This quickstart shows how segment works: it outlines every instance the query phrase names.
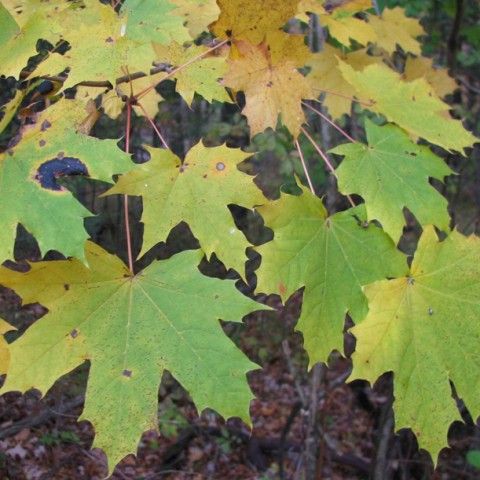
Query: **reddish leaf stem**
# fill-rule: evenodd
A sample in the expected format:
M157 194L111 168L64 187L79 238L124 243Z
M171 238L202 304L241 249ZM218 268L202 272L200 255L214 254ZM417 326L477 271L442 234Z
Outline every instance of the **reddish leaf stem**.
M226 39L191 59L187 62L183 64L169 72L166 76L161 79L161 82L173 76L188 66L212 52L224 45L228 43L231 40ZM154 88L155 88L155 85L151 85L138 93L135 97L137 101Z
M344 130L319 110L318 110L307 103L302 101L302 104L306 107L320 116L331 125L346 138L351 142L353 143L357 143L357 141L352 137Z
M311 178L309 174L303 154L303 153L300 147L298 140L295 140L295 145L300 157L304 172L310 189L313 195L317 195L316 194Z
M328 157L314 140L308 132L301 126L301 131L310 142L317 152L320 155L330 172L336 177L335 169ZM346 195L347 198L351 206L355 207L356 205L350 195Z
M128 263L129 269L132 276L134 272L133 265L133 261L131 236L129 216L129 202L128 195L124 195L124 211L125 231L127 247ZM130 98L127 102L126 132L125 133L126 140L125 141L125 152L129 154L130 146L131 115L132 107Z
M151 119L142 104L140 104L137 100L137 104L141 109L144 114L144 115L149 122L159 138L164 148L169 149L169 147L166 141L158 128L155 124L152 118Z

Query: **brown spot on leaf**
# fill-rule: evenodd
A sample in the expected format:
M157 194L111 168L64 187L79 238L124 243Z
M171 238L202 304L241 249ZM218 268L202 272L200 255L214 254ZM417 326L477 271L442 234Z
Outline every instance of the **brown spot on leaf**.
M41 125L40 129L42 130L40 131L45 131L49 128L51 127L51 123L47 120L44 120Z
M132 374L132 371L127 369L125 369L122 373L122 375L128 378L131 378Z
M284 283L280 283L278 287L279 293L280 293L282 297L287 294L287 289Z
M39 141L39 146L42 147L46 144L46 141L42 139L42 140Z
M105 41L107 43L113 43L114 41L112 37L108 37Z
M78 335L78 331L75 329L73 329L70 333L71 338L76 338Z
M271 81L270 81L265 85L268 87L272 87L273 86L273 82Z
M68 284L64 284L64 288L66 292L67 291L70 289L70 285Z

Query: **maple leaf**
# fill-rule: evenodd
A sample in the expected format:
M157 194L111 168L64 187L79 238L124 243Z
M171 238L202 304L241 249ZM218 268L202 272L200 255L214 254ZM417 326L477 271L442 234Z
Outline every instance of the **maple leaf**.
M384 9L380 18L371 14L369 18L369 23L375 32L377 37L376 44L392 55L395 51L398 44L405 52L411 52L417 55L421 55L421 50L420 45L416 38L425 34L425 32L417 19L407 17L402 8L397 7L392 9Z
M407 207L422 225L434 224L443 230L449 230L450 218L447 209L447 201L428 181L430 177L442 180L453 173L443 160L431 152L428 147L416 145L402 129L392 125L379 127L367 119L365 123L368 145L358 143L339 145L330 152L346 156L336 171L339 189L344 195L356 193L365 199L368 220L378 219L385 230L396 243L400 239L405 221L402 208Z
M192 37L195 38L205 31L208 31L208 26L212 23L217 20L220 13L216 0L171 0L173 4L177 6L173 13L178 16L183 17L184 23Z
M330 35L343 45L350 46L351 40L354 40L363 45L377 40L377 36L371 25L364 21L354 16L357 12L372 8L371 1L358 1L344 2L339 6L332 8L325 8L324 2L317 0L301 0L299 7L299 18L305 20L304 11L318 14L320 24L327 27Z
M368 109L383 114L389 120L399 125L413 135L427 140L448 150L456 150L461 152L465 147L470 146L478 140L465 129L460 121L452 119L448 112L451 107L434 95L429 84L422 78L407 83L401 79L401 75L382 65L377 64L368 66L361 71L357 71L345 63L340 61L339 67L345 79L352 84L363 101L368 100L373 104Z
M339 68L339 59L347 63L356 70L360 70L369 65L383 62L381 57L368 55L365 48L351 53L343 54L341 50L326 44L325 44L322 51L316 54L312 54L307 63L311 70L306 78L314 92L324 93L325 97L322 103L328 110L330 114L333 118L339 118L344 114L350 114L351 109L352 99L355 94L355 88L348 82L344 78Z
M237 169L237 165L251 155L238 149L230 149L225 146L206 148L201 142L189 150L183 163L170 150L147 148L151 155L151 160L136 167L130 172L121 176L116 185L108 191L105 195L116 194L141 195L143 199L143 213L142 220L145 226L142 254L161 241L165 241L171 229L183 221L187 222L208 258L214 252L225 265L233 268L243 276L246 257L245 249L250 245L241 231L237 229L227 205L235 203L248 209L265 202L263 195L253 182L253 178Z
M125 27L125 36L130 39L143 43L155 42L162 44L167 44L173 41L181 43L191 40L189 33L185 27L183 18L176 13L176 6L171 0L125 0L122 5L121 13L122 21L126 20Z
M211 30L218 38L227 38L232 37L236 40L245 40L254 45L257 45L263 41L268 33L273 32L278 32L285 24L290 19L294 17L297 11L299 0L263 0L260 8L257 0L216 0L221 11L220 15L217 21L211 25Z
M99 140L80 133L85 126L81 122L87 115L81 102L64 99L41 113L36 124L25 127L21 141L14 147L0 155L0 196L2 204L0 211L0 260L13 258L13 248L16 235L17 224L21 223L37 240L42 254L52 249L57 250L65 254L83 258L84 242L88 236L83 227L83 218L92 215L67 191L56 182L57 175L82 174L107 182L112 182L112 174L121 173L131 169L132 163L129 156L120 150L114 140Z
M373 225L363 226L359 224L366 221L364 205L328 217L321 200L305 190L301 196L284 195L277 201L257 208L264 218L266 225L274 230L274 240L256 248L263 258L257 273L258 283L257 292L279 292L284 301L298 289L305 287L302 310L298 325L304 336L304 346L308 353L310 366L319 361L326 361L332 350L343 351L343 333L345 314L349 314L355 322L361 321L369 309L361 287L379 279L401 275L407 271L405 258L395 247L390 238L379 228Z
M448 428L453 421L461 419L451 391L450 380L474 419L480 414L480 404L477 387L480 381L480 363L478 353L480 334L478 319L480 315L480 240L476 237L465 237L454 231L444 241L439 242L433 227L427 227L421 238L408 276L393 280L376 282L364 288L369 302L369 313L363 322L351 330L357 340L353 361L354 368L350 379L365 378L373 383L383 372L393 371L396 429L412 427L420 446L430 452L435 461L439 452L447 443Z
M26 303L39 302L50 311L35 323L19 338L10 345L10 365L3 391L26 391L34 387L45 394L58 379L89 359L90 367L84 409L80 420L90 420L96 432L93 448L98 447L104 450L111 465L116 465L126 454L135 453L141 434L148 429L158 429L158 390L163 371L167 370L187 389L200 412L209 406L225 417L238 416L248 422L248 407L252 397L245 373L258 367L248 360L223 332L219 319L236 321L253 310L265 308L236 291L233 283L203 276L196 267L202 256L199 250L180 253L164 261L156 261L136 275L131 275L125 265L116 257L109 254L93 243L87 242L86 255L91 270L75 259L33 263L29 272L19 273L0 266L0 283L15 290Z
M405 68L403 74L403 78L408 81L412 81L419 78L424 78L438 96L442 98L449 94L453 93L458 87L454 79L448 75L447 69L436 67L434 67L432 59L421 57L417 57L415 58L410 56L406 58Z
M109 81L113 86L118 77L125 75L125 66L131 72L142 71L148 73L152 67L155 55L150 41L137 41L126 34L129 24L127 18L119 17L111 7L92 0L84 0L86 7L73 15L62 17L62 27L60 36L63 41L68 41L71 47L65 54L52 53L32 72L36 76L45 76L57 74L70 67L68 78L64 83L64 88L69 88L83 81ZM135 27L138 19L135 15L132 28L128 31L135 37L140 35ZM161 0L161 5L167 0Z
M282 33L270 34L266 42L256 46L244 41L237 41L228 63L229 69L223 80L224 85L235 90L242 90L245 94L246 104L242 112L247 117L252 137L268 128L275 129L280 115L281 121L295 138L299 135L301 126L305 119L301 104L303 98L316 98L308 81L297 69L306 63L310 53L304 44L303 35L289 35Z
M188 67L178 71L173 77L177 80L176 87L177 91L190 106L193 102L194 94L197 93L210 102L214 100L222 102L232 102L224 87L220 84L219 79L225 74L227 66L225 57L217 55L199 57L209 49L203 46L192 45L185 47L172 41L168 46L158 45L154 46L157 61L169 64L173 67L177 67L186 64L196 58L199 58L188 66Z
M158 73L125 82L117 85L115 89L109 91L102 95L101 105L107 115L113 119L117 119L122 112L126 104L125 97L129 97L132 94L135 98L142 92L141 99L131 104L132 108L135 112L137 116L148 116L151 120L155 117L159 110L158 104L163 101L163 97L156 91L155 87L167 76L167 72L158 72Z
M0 375L6 374L8 371L10 360L10 354L7 341L5 340L4 335L8 332L16 329L11 325L2 319L0 317Z

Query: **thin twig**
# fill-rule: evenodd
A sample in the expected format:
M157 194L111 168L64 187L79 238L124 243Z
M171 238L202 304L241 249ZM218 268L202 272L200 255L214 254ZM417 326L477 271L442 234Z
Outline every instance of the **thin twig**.
M124 195L124 212L125 230L127 247L128 263L129 269L131 274L133 275L133 257L132 252L131 237L129 217L129 204L128 195ZM131 112L132 108L130 98L127 103L126 135L125 148L125 152L129 154L130 146L130 140L131 118Z
M336 174L335 169L328 158L328 157L322 150L306 130L302 127L301 128L302 132L310 142L317 152L322 158L325 163L332 174L336 177ZM357 206L353 200L350 195L346 195L347 198L351 206L353 207Z
M195 62L229 42L231 40L227 39L223 41L194 57L187 62L174 69L168 73L165 77L163 77L161 81L163 81L176 75L180 71ZM151 85L142 91L138 93L135 97L137 101L154 88L155 88L155 85Z
M331 125L346 138L351 142L353 143L357 143L357 141L352 137L344 130L334 122L328 118L328 116L323 114L322 112L303 101L302 100L302 104L306 107L320 116Z
M306 165L304 157L299 144L298 140L295 140L295 145L300 157L304 172L310 189L313 195L316 195L316 193L311 179Z
M156 133L165 149L169 149L169 147L166 141L162 135L160 131L155 124L152 118L151 119L142 104L137 101L137 104L141 109L147 119Z

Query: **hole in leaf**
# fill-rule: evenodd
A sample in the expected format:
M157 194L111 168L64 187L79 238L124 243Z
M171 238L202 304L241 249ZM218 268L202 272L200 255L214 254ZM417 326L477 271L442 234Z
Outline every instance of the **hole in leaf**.
M61 185L57 182L57 178L69 175L88 175L88 171L86 167L79 159L70 157L63 157L50 160L44 163L39 167L35 178L40 184L44 188L58 191L62 189Z

